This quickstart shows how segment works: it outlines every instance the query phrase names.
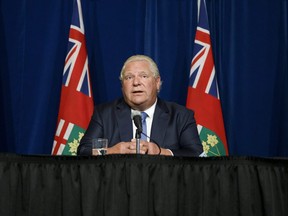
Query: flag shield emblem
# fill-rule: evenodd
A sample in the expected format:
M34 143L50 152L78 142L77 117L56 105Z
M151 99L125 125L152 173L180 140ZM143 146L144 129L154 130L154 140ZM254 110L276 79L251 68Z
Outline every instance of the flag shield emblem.
M203 149L204 152L206 156L219 156L226 155L226 151L224 147L224 145L219 136L215 133L207 128L206 128L202 126L199 132L199 135L202 143Z
M79 145L81 139L84 135L85 131L83 128L79 127L76 125L74 125L69 137L65 146L63 150L62 155L77 155L77 149Z

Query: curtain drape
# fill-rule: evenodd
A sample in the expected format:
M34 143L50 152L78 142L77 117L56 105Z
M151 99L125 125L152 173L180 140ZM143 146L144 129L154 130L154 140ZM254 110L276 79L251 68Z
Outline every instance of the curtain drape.
M288 35L287 31L288 23L287 15L288 11L287 1L233 1L220 0L220 1L207 0L208 9L211 23L211 34L214 44L216 70L218 74L222 106L225 120L228 139L230 144L229 149L232 154L245 155L262 155L287 156L288 151L287 134L283 131L288 129L288 120L287 111L288 93L287 89L288 83Z
M259 1L243 0L206 0L215 64L230 155L281 156L288 156L287 132L288 128L288 76L288 31L287 0L272 1L268 0ZM61 83L72 11L72 1L44 0L40 2L35 0L16 1L12 0L0 0L0 7L0 85L0 124L1 128L0 133L1 140L0 151L33 154L50 154L53 142L59 105ZM121 96L121 85L118 78L123 62L132 54L145 54L151 56L157 62L163 82L159 97L185 105L187 93L189 75L197 17L197 0L191 0L106 0L82 0L84 22L94 99L96 104L109 101Z

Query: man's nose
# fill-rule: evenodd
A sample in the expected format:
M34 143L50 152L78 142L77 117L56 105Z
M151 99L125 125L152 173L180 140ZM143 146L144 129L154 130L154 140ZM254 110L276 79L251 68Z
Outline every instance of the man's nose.
M140 84L140 80L139 76L135 76L133 80L133 85L139 85Z

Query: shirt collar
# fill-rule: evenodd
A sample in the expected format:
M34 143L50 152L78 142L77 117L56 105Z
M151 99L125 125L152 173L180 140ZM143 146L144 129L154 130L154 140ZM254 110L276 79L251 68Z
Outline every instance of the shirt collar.
M156 97L156 100L153 105L149 108L143 111L144 112L149 116L146 117L152 118L153 118L153 117L155 110L157 102L158 99ZM133 110L132 108L131 111Z
M149 108L143 111L148 115L147 117L153 118L151 117L153 117L157 102L157 97L156 100L154 104Z

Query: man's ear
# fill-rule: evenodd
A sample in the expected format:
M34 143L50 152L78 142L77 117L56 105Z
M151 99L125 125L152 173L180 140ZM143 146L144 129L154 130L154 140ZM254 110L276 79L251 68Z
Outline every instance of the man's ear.
M157 91L158 92L160 92L161 86L162 84L161 77L157 77L156 79Z

